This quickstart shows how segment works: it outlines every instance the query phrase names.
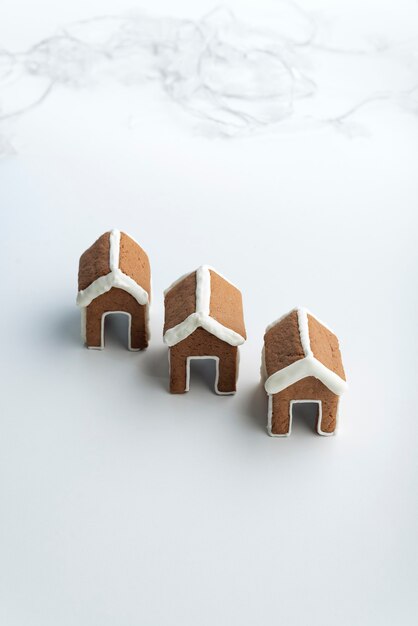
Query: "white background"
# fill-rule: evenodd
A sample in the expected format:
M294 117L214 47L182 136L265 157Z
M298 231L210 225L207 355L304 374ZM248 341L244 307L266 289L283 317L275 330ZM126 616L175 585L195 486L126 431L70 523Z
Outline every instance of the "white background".
M276 626L411 626L417 623L417 282L418 120L396 103L376 103L355 115L367 131L351 138L331 127L268 132L230 139L207 136L155 87L133 90L105 84L93 89L57 89L40 107L16 121L10 131L16 153L0 163L1 243L0 546L0 623L5 626L232 626ZM340 429L333 439L316 436L310 419L295 419L290 439L270 439L265 432L267 403L258 378L264 326L297 304L306 305L338 333L350 388L342 400ZM203 263L211 264L242 288L249 341L242 348L238 394L219 398L210 389L212 370L195 365L188 396L169 396L167 352L162 341L163 289L181 274ZM153 273L152 342L146 353L128 353L124 324L110 323L103 353L84 349L79 336L79 313L75 306L78 257L101 233L115 226L133 235L149 253ZM64 3L2 0L0 38L7 49L24 49L69 21L133 7L114 0ZM416 2L306 2L328 20L351 23L351 32L381 34L396 40L410 37L418 18ZM404 90L414 84L414 68L394 61L374 66L380 81ZM150 12L197 18L212 7L210 2L143 3ZM276 9L273 2L230 3L240 17L252 21ZM349 57L342 68L349 84L357 83L358 61Z

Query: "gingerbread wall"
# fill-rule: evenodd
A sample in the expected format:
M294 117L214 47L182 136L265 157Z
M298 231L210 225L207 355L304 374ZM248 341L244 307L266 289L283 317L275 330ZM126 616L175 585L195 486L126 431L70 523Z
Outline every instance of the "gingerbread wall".
M189 337L170 348L170 391L173 393L185 393L186 387L187 368L186 370L187 357L200 356L215 356L219 357L219 370L218 391L222 393L232 393L236 391L237 366L237 347L232 346L212 335L202 328L197 328Z
M147 347L148 343L145 320L145 306L140 304L129 294L123 290L118 288L112 288L112 289L93 300L86 310L86 343L88 347L101 347L102 317L103 313L120 311L125 312L130 314L132 319L131 324L131 349L143 349Z
M319 380L313 377L307 377L298 382L291 385L282 391L272 396L272 405L271 430L272 434L285 434L289 432L290 406L290 402L300 400L322 401L322 415L321 430L326 433L331 433L335 430L339 397L332 392Z

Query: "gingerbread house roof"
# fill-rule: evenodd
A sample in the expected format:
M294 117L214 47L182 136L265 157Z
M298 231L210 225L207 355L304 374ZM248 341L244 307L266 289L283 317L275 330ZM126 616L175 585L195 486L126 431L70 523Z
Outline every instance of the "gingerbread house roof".
M164 340L167 345L172 346L187 338L199 327L203 328L223 341L234 346L242 344L246 339L241 292L221 275L209 266L201 266L195 271L183 276L169 287L164 293L165 297L165 313Z
M312 376L317 378L336 395L341 395L345 390L347 386L338 340L335 334L314 316L304 308L297 308L277 320L267 328L264 336L263 367L265 378L265 388L268 394L274 394L307 377Z
M81 307L86 307L96 298L114 287L122 289L130 294L142 305L148 305L150 300L150 266L148 257L144 250L128 235L118 230L113 230L103 234L81 257L79 264L77 304Z

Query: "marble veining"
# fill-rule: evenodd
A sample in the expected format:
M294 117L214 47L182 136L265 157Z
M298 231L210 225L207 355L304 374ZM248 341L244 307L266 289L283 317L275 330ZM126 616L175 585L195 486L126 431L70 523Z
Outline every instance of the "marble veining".
M122 16L100 16L70 24L22 52L0 51L0 155L13 150L7 134L10 125L35 107L40 106L57 84L72 89L84 89L113 80L128 86L154 82L159 84L166 99L181 107L208 134L233 137L285 127L289 128L333 126L348 133L354 132L355 113L369 105L390 101L415 114L418 110L418 82L414 79L418 65L417 41L395 43L383 40L375 41L366 39L359 44L338 46L322 32L321 21L295 5L287 5L287 14L280 26L253 25L240 20L229 9L218 9L198 20L167 18L131 14ZM384 79L379 84L380 89L359 90L348 81L346 98L341 99L335 79L345 71L347 57L352 60L354 71L364 71L364 65L369 64L371 73L376 63L399 63L411 77L403 89L394 88L388 72L387 86Z

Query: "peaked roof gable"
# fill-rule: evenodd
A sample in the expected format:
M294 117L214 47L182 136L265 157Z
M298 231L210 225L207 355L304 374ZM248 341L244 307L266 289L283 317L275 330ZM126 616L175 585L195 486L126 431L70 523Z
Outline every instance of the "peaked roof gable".
M265 376L265 388L268 394L277 393L308 376L313 376L317 378L335 394L340 395L344 392L347 386L337 337L332 331L304 308L298 308L291 311L268 326L265 335L265 343L263 353L263 368Z
M165 307L166 315L164 331L164 340L167 345L172 346L185 339L200 327L233 346L241 345L246 339L242 305L242 298L239 290L211 267L205 265L200 267L194 272L184 275L165 290Z
M80 258L79 275L79 289L77 297L77 306L86 307L96 298L113 288L118 288L122 289L131 295L142 305L148 305L150 300L150 277L149 260L144 250L130 237L121 231L114 229L100 237Z

